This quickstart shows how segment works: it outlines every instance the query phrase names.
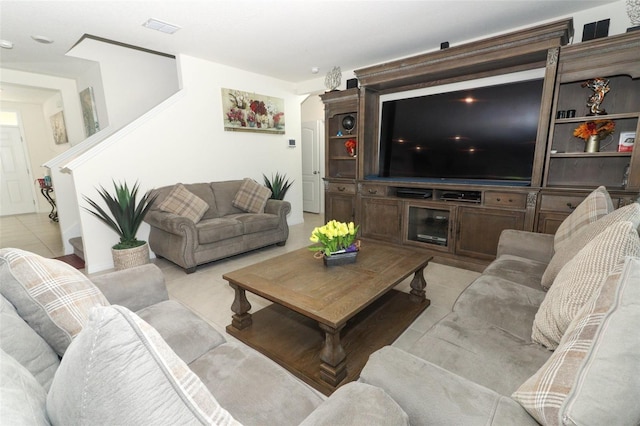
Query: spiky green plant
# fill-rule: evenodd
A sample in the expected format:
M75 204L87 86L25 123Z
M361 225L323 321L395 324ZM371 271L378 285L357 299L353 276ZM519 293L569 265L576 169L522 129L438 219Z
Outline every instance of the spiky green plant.
M271 199L283 200L289 188L290 188L294 181L289 182L285 174L281 175L277 172L274 178L273 173L270 180L266 175L263 174L264 181L264 185L272 191Z
M137 181L130 190L126 182L118 184L114 181L113 182L115 193L111 194L101 186L97 189L99 194L109 210L110 214L94 201L86 196L82 196L94 210L85 207L85 210L92 214L116 232L120 238L120 242L112 247L117 250L132 248L143 245L145 241L137 240L136 235L139 228L145 216L155 200L156 196L152 197L149 192L143 195L138 203L137 198L139 185Z

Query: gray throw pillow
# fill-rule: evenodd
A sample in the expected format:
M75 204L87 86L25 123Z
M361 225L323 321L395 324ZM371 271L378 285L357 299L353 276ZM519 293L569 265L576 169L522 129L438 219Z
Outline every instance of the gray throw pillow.
M238 424L225 409L221 407L202 382L169 347L156 330L133 313L121 306L92 308L88 323L69 347L56 374L47 399L47 411L52 423L62 425L85 424L133 425L144 424L195 424L234 425Z

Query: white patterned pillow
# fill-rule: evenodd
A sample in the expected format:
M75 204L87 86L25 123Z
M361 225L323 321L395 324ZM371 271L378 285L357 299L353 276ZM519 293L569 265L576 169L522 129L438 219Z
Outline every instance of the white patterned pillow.
M557 250L563 241L569 238L577 232L584 226L595 221L613 211L614 207L611 198L609 194L604 186L600 186L585 198L565 220L561 224L558 228L554 236L554 249Z
M621 221L630 221L637 229L640 224L640 204L636 202L618 209L583 227L576 233L563 241L556 250L542 277L541 284L544 289L548 290L553 283L553 281L563 266L570 260L588 243L612 224Z
M570 261L562 268L540 306L534 320L532 332L532 340L545 346L551 350L555 349L571 322L578 312L599 288L612 269L627 256L638 256L640 252L640 238L637 231L631 222L623 221L610 226L591 241Z
M124 307L114 306L93 308L87 325L69 347L56 374L47 399L47 412L53 424L109 424L116 425L161 424L174 425L183 424L238 425L231 415L221 407L202 382L170 348L155 329Z
M158 209L178 215L189 219L195 223L199 222L209 208L209 205L203 200L188 190L180 183L174 187L163 201L158 205Z
M236 194L232 202L232 205L244 211L252 213L263 213L267 201L272 194L271 190L249 178L245 178L240 188Z
M640 339L634 338L640 328L640 258L628 257L624 263L616 266L601 287L573 320L558 347L545 364L512 395L539 423L547 425L569 424L612 425L640 424L640 364L637 359L640 352Z
M87 319L89 309L94 306L106 306L110 304L100 291L86 276L66 263L52 259L48 259L20 249L7 248L0 250L0 289L4 297L11 302L21 316L61 357L74 337L81 331Z

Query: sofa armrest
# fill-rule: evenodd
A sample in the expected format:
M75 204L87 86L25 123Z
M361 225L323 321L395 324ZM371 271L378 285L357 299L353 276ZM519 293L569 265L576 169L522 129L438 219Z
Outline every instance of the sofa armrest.
M361 373L359 381L381 388L406 412L412 425L496 425L539 425L516 401L397 348L388 346L373 353Z
M168 293L162 271L155 264L148 264L141 266L132 268L89 277L94 284L99 288L110 303L126 307L134 312L146 307L169 299Z
M195 237L197 234L195 223L190 219L171 213L158 210L151 210L146 214L144 221L148 223L150 226L158 228L170 233L178 235L191 234L193 238L197 241Z
M528 259L535 260L544 263L549 263L554 253L554 236L552 235L518 230L509 229L502 231L499 239L497 251L497 257L507 254L522 257Z
M265 206L265 213L278 215L281 216L286 216L291 210L291 205L288 201L269 199Z

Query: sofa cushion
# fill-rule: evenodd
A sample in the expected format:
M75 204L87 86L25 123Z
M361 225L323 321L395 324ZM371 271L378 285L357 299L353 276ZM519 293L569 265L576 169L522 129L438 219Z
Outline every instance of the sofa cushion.
M177 183L168 195L158 206L159 209L168 212L187 218L196 223L200 221L200 220L209 208L209 205L203 200L188 190L181 183Z
M47 392L60 362L58 355L52 349L18 314L15 309L4 297L0 295L0 348L17 361L29 371Z
M184 362L188 364L213 348L225 342L225 338L210 325L191 311L175 300L167 300L142 309L135 313L154 328L171 348Z
M480 277L475 280L459 297L454 306L454 311L463 316L476 318L507 332L527 342L531 342L531 328L537 311L544 298L545 294L539 286L532 288L504 278L483 273Z
M339 426L385 425L392 426L409 425L408 416L396 402L380 388L358 382L351 382L339 388L321 405L315 410L299 426Z
M549 289L558 273L565 264L570 260L588 243L612 224L621 221L631 221L637 229L640 224L640 203L633 203L618 209L585 226L579 231L562 242L554 254L542 277L541 284L543 288Z
M532 339L552 350L556 348L567 328L578 312L599 288L612 269L627 256L637 256L640 252L640 239L636 230L631 222L626 221L613 224L587 244L578 254L561 269L542 303L534 321L532 332Z
M219 218L230 214L241 213L244 211L232 205L232 203L243 182L242 180L233 180L229 181L211 182L210 186L215 196L216 204Z
M29 371L16 360L0 349L0 400L1 404L0 413L0 422L4 425L49 425L46 409L46 391L38 382Z
M218 404L202 383L169 347L155 329L125 308L118 306L94 308L85 327L69 347L62 361L47 398L47 412L53 424L76 424L211 424L222 425L237 424L228 412Z
M614 210L613 204L609 194L604 186L600 186L586 197L565 220L561 223L556 232L554 238L554 249L558 250L561 243L568 238L580 230L584 226L596 221L601 217L606 215Z
M213 243L231 238L238 237L244 235L244 229L243 224L232 217L228 217L204 220L195 225L198 235L198 242L200 245Z
M245 178L240 188L233 199L232 204L236 207L246 212L253 213L263 213L267 201L271 196L271 190L251 179Z
M503 395L510 395L546 361L551 353L542 346L521 339L506 331L472 316L463 316L454 311L441 320L411 346L408 351L412 354Z
M462 425L466 426L511 425L525 426L538 424L518 403L511 399L455 374L445 369L410 354L398 348L387 346L373 353L361 373L360 381L383 389L408 414L411 425ZM482 362L475 367L482 368Z
M539 291L540 289L540 281L547 266L546 263L514 255L503 254L487 266L482 274L488 276L499 277Z
M640 424L640 366L638 355L640 351L640 339L636 338L640 324L640 258L629 257L611 272L601 287L573 320L555 352L537 373L529 379L514 393L513 397L524 406L530 414L543 424L620 425Z
M197 374L217 400L239 421L245 425L298 425L318 406L322 403L322 399L318 394L274 362L244 345L235 343L225 343L213 349L189 365L192 371Z
M228 217L233 219L242 224L244 234L249 234L267 231L277 229L280 223L280 217L276 215L263 213L262 214L246 213L241 214L229 215Z
M72 340L81 330L86 321L89 309L94 306L105 306L110 304L99 290L86 276L66 263L52 259L48 259L22 250L9 248L0 250L0 291L12 304L20 315L61 357Z

